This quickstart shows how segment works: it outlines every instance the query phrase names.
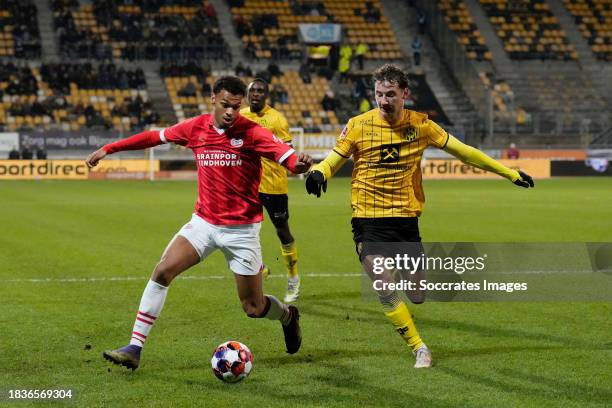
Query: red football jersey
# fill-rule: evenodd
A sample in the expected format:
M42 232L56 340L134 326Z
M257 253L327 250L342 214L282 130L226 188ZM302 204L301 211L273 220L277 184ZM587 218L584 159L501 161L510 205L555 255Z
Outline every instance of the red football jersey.
M231 127L226 129L217 129L214 125L214 120L211 114L205 114L184 121L160 131L161 142L172 142L189 148L193 150L198 171L198 197L195 209L197 214L211 224L220 225L230 225L256 223L263 219L262 206L259 200L258 193L261 176L261 156L282 164L295 150L274 136L270 131L243 117L239 116Z

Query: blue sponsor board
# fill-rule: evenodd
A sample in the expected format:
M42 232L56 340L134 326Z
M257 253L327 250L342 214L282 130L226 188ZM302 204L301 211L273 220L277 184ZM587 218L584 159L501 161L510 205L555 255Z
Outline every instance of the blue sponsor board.
M299 31L303 41L307 44L321 44L338 43L341 38L341 26L338 24L299 24Z

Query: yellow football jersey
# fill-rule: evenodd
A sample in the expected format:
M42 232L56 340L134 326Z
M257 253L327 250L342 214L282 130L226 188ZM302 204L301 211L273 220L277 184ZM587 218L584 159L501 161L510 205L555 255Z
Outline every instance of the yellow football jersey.
M243 108L240 112L243 116L270 130L273 134L284 142L290 144L292 140L286 118L279 111L267 105L258 113L251 112L250 107ZM269 159L261 158L263 171L259 191L268 194L288 194L287 172L283 166Z
M402 117L393 127L381 117L377 108L350 119L338 139L334 151L344 157L354 156L354 167L352 177L352 196L351 200L353 217L412 217L421 215L425 199L422 185L421 162L423 151L430 145L442 148L446 145L449 137L448 133L434 122L428 119L426 114L404 109Z

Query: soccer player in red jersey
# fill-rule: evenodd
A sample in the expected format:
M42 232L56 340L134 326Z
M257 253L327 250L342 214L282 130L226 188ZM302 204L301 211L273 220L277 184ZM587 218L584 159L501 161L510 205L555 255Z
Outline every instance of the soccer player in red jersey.
M147 131L107 145L89 155L85 163L91 168L109 154L120 151L142 149L170 142L193 149L198 171L198 197L192 218L171 240L155 268L142 296L129 345L115 350L104 351L103 355L106 359L134 370L138 367L142 348L155 321L161 312L169 285L176 276L204 259L218 248L223 252L230 268L234 273L238 294L245 312L249 317L281 320L288 354L293 354L299 350L301 343L298 309L294 306L287 306L271 295L264 295L262 287L262 259L259 238L260 225L263 217L258 191L261 175L261 157L276 161L294 173L305 173L312 164L312 158L305 154L297 155L292 148L275 137L270 131L243 117L239 113L242 100L246 92L246 86L238 77L224 75L215 82L211 99L213 110L211 114L200 115L159 131Z

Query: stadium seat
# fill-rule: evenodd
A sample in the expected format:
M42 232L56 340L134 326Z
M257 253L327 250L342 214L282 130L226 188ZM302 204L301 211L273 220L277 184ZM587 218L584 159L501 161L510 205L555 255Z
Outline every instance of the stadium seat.
M564 0L564 4L573 17L582 35L588 42L595 57L600 60L605 61L612 61L612 2L605 0Z
M132 0L118 0L111 2L100 0L82 1L72 0L78 7L71 6L69 1L52 1L55 26L58 31L61 52L66 56L71 57L103 59L112 57L130 60L145 59L154 59L169 60L195 58L211 58L226 60L231 58L227 44L221 34L216 16L207 15L200 0L167 0L163 2L139 2L136 6Z
M489 51L484 39L478 30L463 0L443 0L437 4L444 16L444 18L450 29L457 33L458 37L458 41L462 44L470 59L481 61L491 59L486 57L490 55Z
M0 125L9 130L31 129L35 127L49 128L55 126L70 130L77 130L83 127L113 127L118 130L131 130L157 123L160 117L152 109L146 90L138 89L146 86L142 72L134 71L116 70L112 64L103 64L97 67L90 64L44 64L39 67L21 66L10 63L0 65L0 88L6 90L10 83L15 81L22 85L9 90L12 94L3 99L0 105ZM127 83L133 89L103 89L119 79L108 72L124 72L131 80ZM128 113L128 121L115 121L116 117L121 116ZM66 87L67 77L70 82Z
M566 34L561 28L558 21L551 11L545 0L526 0L519 2L504 0L479 0L483 7L498 36L504 43L504 48L510 58L517 60L574 60L577 56L574 45L570 44Z

